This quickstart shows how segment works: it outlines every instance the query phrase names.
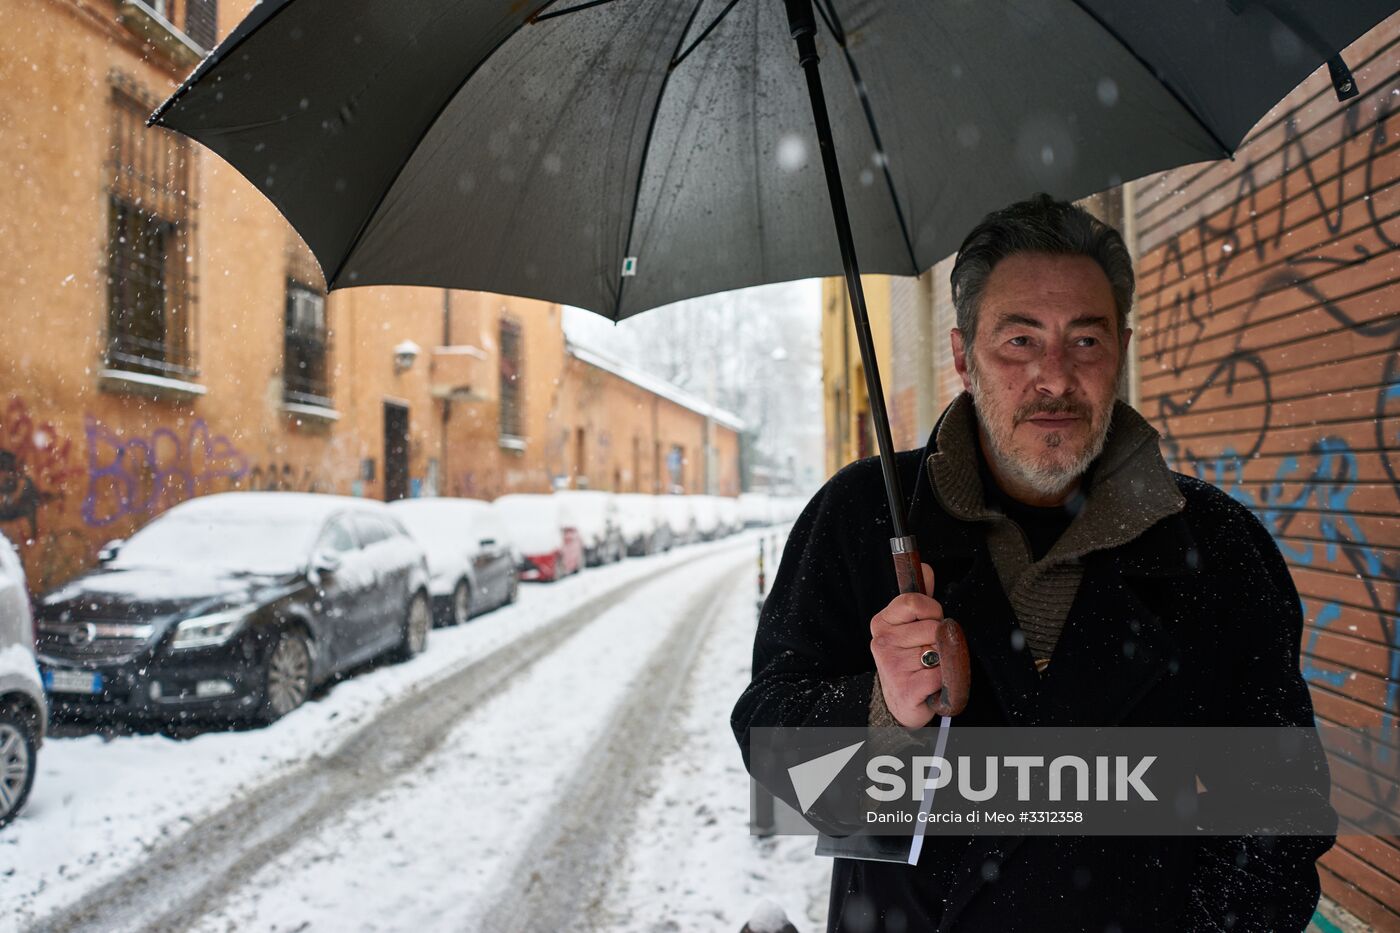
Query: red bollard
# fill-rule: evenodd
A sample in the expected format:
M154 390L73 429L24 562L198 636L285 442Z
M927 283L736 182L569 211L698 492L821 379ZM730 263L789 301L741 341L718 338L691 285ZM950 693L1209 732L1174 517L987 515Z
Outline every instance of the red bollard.
M761 601L765 595L766 588L765 567L765 543L761 537L759 541L758 564L758 596Z

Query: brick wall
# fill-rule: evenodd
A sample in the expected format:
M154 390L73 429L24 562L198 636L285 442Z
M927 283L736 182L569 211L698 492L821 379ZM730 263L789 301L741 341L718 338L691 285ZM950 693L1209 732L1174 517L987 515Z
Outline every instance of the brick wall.
M1289 562L1304 605L1303 667L1319 719L1380 730L1371 764L1343 764L1332 776L1343 788L1365 786L1381 767L1394 774L1400 692L1400 490L1400 251L1400 116L1400 16L1350 49L1346 56L1360 83L1362 97L1340 106L1323 74L1315 75L1262 121L1234 160L1177 170L1138 184L1135 201L1139 286L1135 338L1140 368L1140 408L1162 432L1172 466L1216 484L1251 508L1269 528ZM1319 862L1325 894L1378 929L1400 929L1400 850L1391 841L1349 835Z

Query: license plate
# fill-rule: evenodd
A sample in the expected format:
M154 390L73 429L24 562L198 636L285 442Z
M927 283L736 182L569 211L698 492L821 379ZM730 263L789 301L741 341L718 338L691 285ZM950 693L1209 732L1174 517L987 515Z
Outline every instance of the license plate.
M64 693L97 694L102 690L102 674L94 672L63 670L45 670L43 674L44 687L51 693Z

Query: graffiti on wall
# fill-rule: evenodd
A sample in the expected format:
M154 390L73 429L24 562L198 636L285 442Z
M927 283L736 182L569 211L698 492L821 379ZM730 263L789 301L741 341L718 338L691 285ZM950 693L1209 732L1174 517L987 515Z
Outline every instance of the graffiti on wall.
M1400 559L1392 537L1377 541L1375 528L1391 527L1400 506L1400 317L1364 293L1397 279L1400 212L1387 213L1395 185L1385 180L1400 152L1391 150L1392 106L1399 89L1381 97L1373 126L1359 130L1360 107L1347 110L1341 143L1331 153L1299 131L1297 113L1288 114L1283 125L1282 201L1262 203L1252 160L1241 165L1235 200L1213 220L1205 216L1164 243L1146 355L1172 374L1175 389L1155 397L1155 415L1172 465L1219 486L1259 516L1293 568L1325 569L1361 585L1338 599L1302 598L1307 625L1302 672L1309 683L1343 695L1355 672L1320 661L1314 652L1323 633L1338 630L1340 620L1361 611L1376 622L1384 658L1381 734L1395 731L1400 705ZM1303 307L1314 309L1315 330L1289 336L1276 329L1263 339L1254 331ZM1307 384L1320 362L1344 356L1346 371L1335 393ZM1288 342L1314 339L1329 349L1289 354ZM1281 407L1310 404L1315 413L1285 419ZM1218 427L1202 429L1201 410L1218 412ZM1244 256L1269 272L1250 280ZM1393 749L1383 742L1374 749L1378 761L1389 761ZM1321 220L1310 237L1288 236ZM1289 214L1317 215L1301 221ZM1238 292L1247 280L1252 293Z
M213 431L204 419L180 420L173 425L144 424L135 431L109 425L87 414L82 432L70 437L63 429L35 414L26 398L11 396L0 408L0 528L20 549L31 587L38 591L71 578L93 563L98 546L112 533L128 532L171 506L194 496L232 490L327 492L333 488L312 466L271 456L257 462L226 435ZM321 464L338 462L339 452L335 443L321 451Z
M309 466L303 465L299 467L287 461L271 461L266 464L254 464L247 473L243 488L254 491L328 492L323 483Z
M213 491L220 482L238 481L250 473L248 458L224 435L212 433L204 419L194 419L183 431L162 426L145 433L119 433L91 417L86 420L87 466L88 482L81 513L84 522L91 527L104 527L128 516L152 515L203 492Z
M71 441L50 422L36 422L26 402L19 397L11 397L7 403L0 424L0 524L18 523L26 540L33 540L39 536L39 510L42 505L62 499L66 482L82 473L73 460Z

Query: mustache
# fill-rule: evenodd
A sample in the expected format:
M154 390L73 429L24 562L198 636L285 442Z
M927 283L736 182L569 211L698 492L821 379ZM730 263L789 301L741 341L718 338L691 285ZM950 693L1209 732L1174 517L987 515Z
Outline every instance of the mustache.
M1093 413L1090 406L1082 402L1061 398L1057 399L1039 400L1022 405L1015 411L1014 422L1018 424L1038 415L1071 415L1082 418L1088 421L1093 422Z

